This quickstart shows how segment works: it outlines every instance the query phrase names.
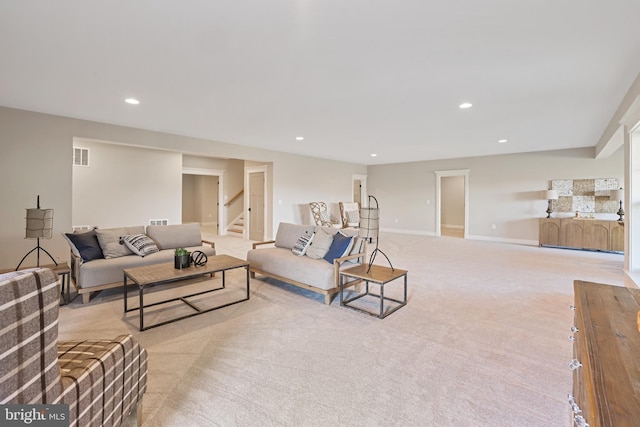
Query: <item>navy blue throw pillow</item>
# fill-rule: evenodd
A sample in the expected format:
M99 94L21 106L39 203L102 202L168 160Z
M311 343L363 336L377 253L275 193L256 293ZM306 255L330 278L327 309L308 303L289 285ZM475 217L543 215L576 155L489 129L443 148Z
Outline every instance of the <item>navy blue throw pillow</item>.
M90 261L96 259L103 259L104 257L95 232L94 230L84 233L65 233L65 236L74 244L84 261Z
M325 260L330 263L333 264L335 258L339 258L344 256L345 252L349 251L352 240L352 236L347 236L339 232L334 235L333 241L327 253L324 257Z

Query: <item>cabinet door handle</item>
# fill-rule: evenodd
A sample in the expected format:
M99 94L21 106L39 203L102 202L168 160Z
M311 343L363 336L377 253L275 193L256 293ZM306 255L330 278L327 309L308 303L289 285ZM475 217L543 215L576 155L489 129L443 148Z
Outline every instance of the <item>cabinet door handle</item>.
M568 365L571 370L575 370L583 366L577 359L572 359L574 360L570 361Z
M584 417L580 415L575 415L574 417L574 421L577 427L589 427L589 425L586 421Z

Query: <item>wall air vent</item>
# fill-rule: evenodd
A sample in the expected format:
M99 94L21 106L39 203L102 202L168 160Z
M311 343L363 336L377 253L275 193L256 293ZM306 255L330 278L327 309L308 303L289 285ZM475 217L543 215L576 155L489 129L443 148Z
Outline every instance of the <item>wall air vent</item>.
M73 166L82 166L89 167L89 149L80 147L73 147Z
M168 219L150 219L149 221L149 225L168 225Z
M81 225L77 226L72 226L73 233L74 232L83 232L92 230L92 227L88 225Z

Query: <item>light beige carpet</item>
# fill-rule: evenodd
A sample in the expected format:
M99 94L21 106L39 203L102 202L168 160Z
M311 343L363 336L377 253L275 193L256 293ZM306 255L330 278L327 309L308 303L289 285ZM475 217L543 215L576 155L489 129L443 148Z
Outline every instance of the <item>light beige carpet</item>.
M146 426L392 426L570 426L570 411L565 396L571 389L572 376L567 364L572 359L572 345L568 340L572 323L573 279L582 279L624 286L623 257L619 255L533 247L466 240L382 233L380 246L396 267L409 270L409 304L382 320L339 306L337 299L329 306L322 304L322 297L274 281L252 280L250 301L139 333L136 314L123 315L120 289L102 293L87 306L77 300L61 309L60 334L62 339L108 337L131 332L149 351L149 381L142 414ZM218 252L243 257L251 244L234 237L216 237ZM244 274L239 270L228 275L230 294L242 284ZM150 315L150 321L172 315L185 309L180 307ZM385 264L384 257L378 256L375 262Z

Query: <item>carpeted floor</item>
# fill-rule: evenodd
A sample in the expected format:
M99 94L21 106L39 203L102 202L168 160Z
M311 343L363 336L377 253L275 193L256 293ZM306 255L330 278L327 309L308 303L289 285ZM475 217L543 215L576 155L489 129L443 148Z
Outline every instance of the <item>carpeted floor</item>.
M565 395L571 391L572 376L567 364L572 358L572 345L568 339L572 323L573 279L581 279L617 285L634 286L624 280L622 255L532 247L458 239L382 233L380 246L397 268L409 270L409 304L382 320L340 306L336 298L330 306L324 305L322 297L272 280L252 279L250 301L139 333L136 314L123 315L121 290L103 292L85 306L79 300L61 308L60 339L109 337L131 332L149 352L149 383L143 407L143 424L151 426L532 426L570 426L570 412ZM234 237L215 237L218 252L244 258L251 243ZM240 270L228 274L228 294L241 292L244 276ZM184 306L149 314L149 322L179 313ZM384 289L400 293L401 281Z

